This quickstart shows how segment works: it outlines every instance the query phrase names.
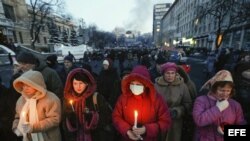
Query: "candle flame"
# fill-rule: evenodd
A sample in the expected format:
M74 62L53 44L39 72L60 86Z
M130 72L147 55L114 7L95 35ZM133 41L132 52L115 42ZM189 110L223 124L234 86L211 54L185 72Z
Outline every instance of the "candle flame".
M134 111L134 112L134 113L137 118L138 114L137 110Z
M71 100L69 101L71 105L73 104L73 100Z

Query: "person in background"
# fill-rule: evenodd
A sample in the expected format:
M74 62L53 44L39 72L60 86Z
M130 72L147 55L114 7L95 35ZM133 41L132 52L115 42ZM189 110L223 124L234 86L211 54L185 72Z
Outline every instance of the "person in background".
M210 79L203 85L201 89L209 89L208 95L203 95L198 97L195 101L193 109L193 117L197 128L195 136L195 141L224 141L224 125L239 125L246 124L243 114L242 109L239 103L231 98L234 93L234 85L232 77L230 72L226 70L222 70L218 72Z
M113 108L120 94L120 77L117 72L117 70L113 67L113 63L111 59L108 58L103 61L103 69L100 73L97 80L97 88L99 93L104 96L104 97Z
M72 56L65 56L64 59L64 65L62 69L61 68L60 77L62 81L64 87L66 82L67 77L71 70L75 69L76 68L78 67L74 65Z
M10 63L10 65L13 65L13 59L10 52L9 54L8 52L8 56Z
M234 73L235 87L237 95L234 96L235 99L241 104L243 111L245 117L248 123L250 122L250 110L249 105L250 101L250 97L249 93L250 89L250 54L245 54L240 62L237 63L234 69Z
M46 62L49 67L55 70L58 74L59 76L60 74L61 69L62 71L62 67L59 63L58 65L57 56L57 55L53 54L54 55L51 55L46 58Z
M44 61L42 61L36 57L36 56L31 53L27 52L21 52L21 53L17 55L17 60L19 68L22 72L25 72L29 70L33 70L41 72L43 76L46 86L46 88L50 91L54 93L61 99L62 99L63 95L62 97L63 91L62 93L63 86L59 76L58 75L55 70L52 69L48 67Z
M0 116L0 139L4 141L9 141L7 140L13 141L17 141L18 139L16 135L12 132L12 123L14 119L13 115L14 115L12 108L15 103L12 102L10 92L9 94L8 90L2 83L1 76L0 79Z
M74 55L69 51L68 52L68 57L69 55L72 59L72 61L76 62L76 59Z
M155 85L156 90L162 95L165 101L168 105L170 110L171 117L173 121L169 130L166 137L166 141L180 141L182 133L183 121L185 115L189 114L189 111L191 111L192 103L191 97L187 86L184 82L183 78L177 73L178 69L177 65L174 63L168 62L164 64L161 67L162 76L156 78Z
M155 141L159 140L163 141L165 137L163 137L169 128L171 123L171 119L167 104L164 102L163 98L159 95L154 87L153 83L151 82L150 75L146 67L139 65L134 68L131 73L126 76L122 79L122 93L117 102L112 115L113 123L115 127L122 136L123 141L140 140L147 141ZM135 114L137 114L137 118L135 120Z
M111 112L112 112L103 96L97 93L96 88L96 83L92 75L86 69L78 68L71 71L67 79L64 91L64 97L65 95L64 103L63 114L64 119L63 119L65 130L64 128L65 133L64 133L66 141L113 141L112 137L112 133L110 125L111 125ZM96 101L96 103L93 102ZM94 97L95 94L95 99Z
M59 128L59 124L61 119L61 103L59 98L53 93L47 90L42 74L40 72L36 71L29 70L16 79L13 83L14 88L18 91L21 95L16 104L16 110L15 119L13 122L12 131L18 136L23 136L23 141L42 141L40 140L47 141L61 141L61 136Z
M151 78L153 83L155 83L155 79L160 76L162 75L161 70L161 65L165 63L166 61L163 57L159 56L156 60L155 62L155 66L151 69L150 68L150 72Z
M190 110L189 113L185 114L183 117L183 122L186 124L183 124L182 131L181 140L184 141L191 141L193 138L194 133L195 129L195 126L192 115L192 110ZM187 87L189 91L189 93L191 97L192 102L192 106L193 108L193 104L197 96L197 92L195 83L192 81L188 74L183 67L178 65L177 68L177 72L183 79L183 80Z

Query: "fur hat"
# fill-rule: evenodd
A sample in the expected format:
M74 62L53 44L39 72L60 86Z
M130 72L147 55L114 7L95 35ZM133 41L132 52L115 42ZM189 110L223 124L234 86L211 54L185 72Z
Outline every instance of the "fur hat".
M72 62L73 62L73 58L72 57L68 55L69 56L65 56L64 59L65 60Z
M175 71L175 73L178 69L177 65L176 64L171 62L168 62L162 65L161 66L161 72L164 73L166 71Z
M51 55L46 58L46 60L51 62L52 63L58 62L57 61L57 55L53 54L54 55Z
M203 89L210 89L216 82L223 81L233 82L233 80L232 76L230 72L226 70L222 70L218 72L210 79L201 87L201 91Z
M29 52L22 52L19 54L18 55L16 59L18 63L31 64L37 64L38 60L36 56Z

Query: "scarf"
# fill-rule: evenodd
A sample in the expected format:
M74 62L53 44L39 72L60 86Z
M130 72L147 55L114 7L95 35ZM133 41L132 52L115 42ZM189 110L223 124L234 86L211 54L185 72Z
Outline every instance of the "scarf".
M85 125L87 122L85 120L84 114L83 114L85 111L85 104L87 96L88 95L85 95L75 101L74 105L73 106L75 110L77 117L77 118L79 122L77 125L77 127L78 129L73 128L68 120L66 122L67 126L71 132L72 132L76 131L77 133L77 139L75 140L80 141L92 141L91 135L90 131L85 128L86 125Z
M29 140L36 141L44 141L44 140L43 136L41 132L28 134L24 133L23 130L22 125L25 124L29 123L32 127L34 125L32 124L39 122L38 115L36 107L37 100L35 99L31 99L25 98L26 100L26 102L23 107L20 114L20 118L17 129L22 133L23 137L23 141L31 141ZM28 117L29 119L26 118Z

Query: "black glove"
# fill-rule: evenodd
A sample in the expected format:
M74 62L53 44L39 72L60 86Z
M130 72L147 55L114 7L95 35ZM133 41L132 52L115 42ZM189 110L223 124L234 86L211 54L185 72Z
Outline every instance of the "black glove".
M177 114L177 110L173 110L175 109L171 110L170 111L170 115L172 119L176 118L178 113Z
M75 126L76 128L77 118L76 113L75 112L71 112L67 114L67 117L70 122L74 128Z

